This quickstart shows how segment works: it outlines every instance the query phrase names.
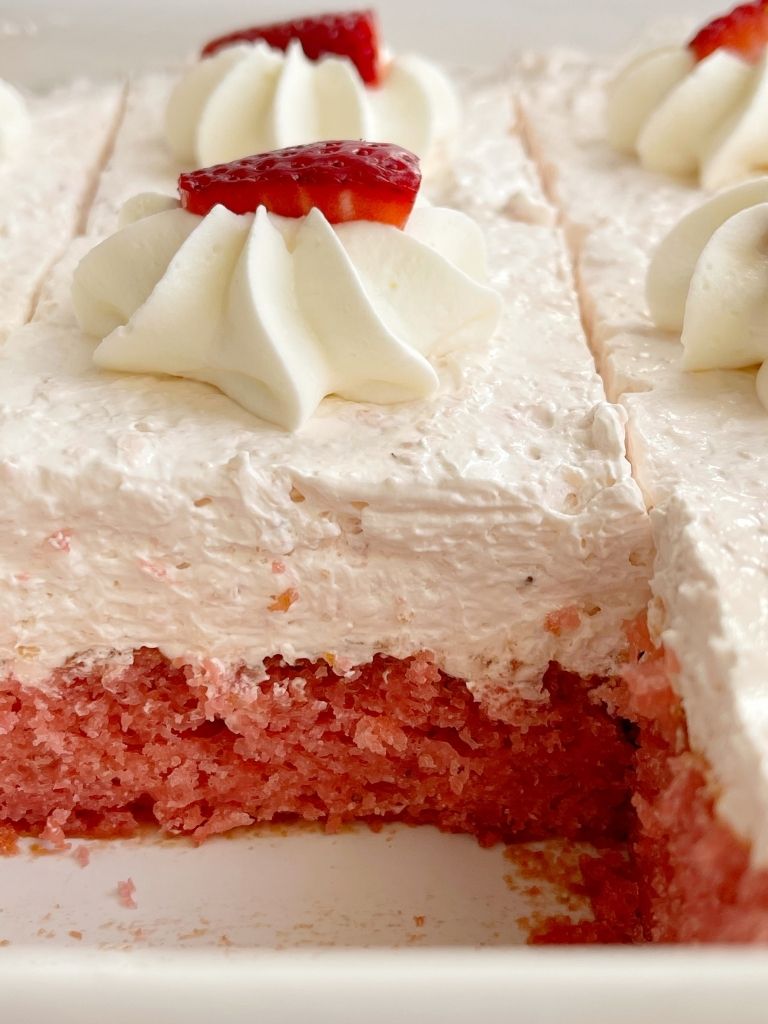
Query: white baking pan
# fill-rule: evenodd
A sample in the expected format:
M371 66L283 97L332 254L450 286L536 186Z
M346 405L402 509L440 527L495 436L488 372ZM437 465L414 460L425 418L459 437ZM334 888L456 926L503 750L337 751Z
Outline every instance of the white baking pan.
M566 908L580 914L573 897L521 875L502 849L484 850L468 837L443 836L431 829L387 828L377 835L361 827L328 837L318 830L302 828L245 833L195 847L185 841L75 842L70 851L49 856L30 843L17 856L0 859L0 1020L5 1024L150 1024L320 1022L382 1024L398 1021L545 1024L765 1024L768 1019L768 953L741 950L625 949L554 950L525 948L526 921ZM99 77L174 61L212 35L240 24L328 6L324 0L288 6L281 2L137 0L119 4L105 0L0 0L0 75L38 88L85 73ZM422 50L455 63L494 65L516 48L562 44L605 50L629 45L654 17L701 20L714 10L703 0L581 0L473 0L469 2L382 0L379 5L392 47ZM136 907L125 906L118 893L131 880Z

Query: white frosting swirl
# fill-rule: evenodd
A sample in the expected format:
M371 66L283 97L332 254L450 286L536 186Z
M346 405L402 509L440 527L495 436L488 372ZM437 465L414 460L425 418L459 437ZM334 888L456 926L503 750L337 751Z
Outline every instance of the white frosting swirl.
M0 79L0 158L4 158L9 155L25 136L29 127L29 118L25 102L20 93L6 81Z
M754 174L768 164L768 56L753 64L726 49L719 49L698 63L689 48L657 49L636 59L620 73L608 89L607 128L609 142L620 151L635 153L647 169L677 176L698 176L703 188L714 190Z
M344 58L328 57L315 61L308 60L298 42L292 43L286 53L259 42L228 47L194 65L180 80L170 98L166 116L166 136L175 155L184 165L206 166L270 150L338 138L360 139L398 143L426 160L438 158L451 147L459 122L459 104L449 80L435 65L415 55L393 58L379 87L367 87L352 62Z
M431 396L438 387L438 375L426 357L491 338L500 316L501 297L486 284L484 240L477 224L459 212L427 206L414 210L404 231L376 222L351 222L332 227L318 209L301 219L281 218L262 209L241 217L218 205L204 219L182 210L175 200L162 196L139 196L125 206L122 229L91 251L79 264L73 283L74 307L84 332L103 338L93 357L105 369L186 377L211 383L257 416L290 430L299 429L327 394L352 400L388 404Z
M659 327L680 332L684 350L683 365L687 370L732 369L750 367L768 360L768 178L760 178L737 186L714 197L684 217L660 244L649 267L647 282L647 296L652 317ZM758 377L758 395L768 408L768 376L764 366Z

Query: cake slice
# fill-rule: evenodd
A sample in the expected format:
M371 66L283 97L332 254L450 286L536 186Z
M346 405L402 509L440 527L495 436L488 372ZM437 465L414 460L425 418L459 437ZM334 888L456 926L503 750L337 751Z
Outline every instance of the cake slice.
M0 459L11 484L5 512L7 584L0 589L4 740L0 748L0 819L54 838L73 832L128 833L148 815L167 830L204 836L249 822L296 817L338 824L354 819L429 822L491 838L571 836L617 840L627 835L634 748L631 733L606 705L606 683L622 674L632 653L626 625L645 612L650 555L648 519L624 453L623 415L608 402L585 341L559 231L546 223L549 205L533 184L524 204L520 182L534 180L519 139L510 144L505 132L466 144L504 154L512 192L500 187L484 216L492 282L505 299L505 318L492 340L434 356L439 387L433 399L383 406L328 397L298 434L270 426L206 383L105 371L92 362L96 341L76 328L66 274L52 274L42 316L12 334L0 357ZM127 114L89 218L92 245L129 193L164 186L154 142L135 148L139 84L129 94ZM492 216L499 196L527 220ZM467 163L456 188L466 196L472 177Z
M93 86L82 83L59 89L43 97L29 97L25 102L27 124L7 140L0 158L0 260L4 268L0 280L0 340L13 328L25 322L34 312L37 296L49 270L62 255L75 234L81 229L103 164L108 154L121 112L122 86Z
M657 175L608 147L605 124L606 87L614 72L582 57L562 54L525 62L516 87L532 151L567 232L591 343L610 397L627 410L629 447L635 475L650 508L657 553L651 621L654 638L666 648L670 680L686 711L687 731L659 728L641 752L637 804L640 824L639 855L645 869L651 934L656 940L765 940L768 936L768 743L766 739L766 671L768 587L766 583L765 442L766 414L755 395L754 371L684 372L679 337L657 331L647 315L644 293L649 261L663 235L705 196L694 183Z

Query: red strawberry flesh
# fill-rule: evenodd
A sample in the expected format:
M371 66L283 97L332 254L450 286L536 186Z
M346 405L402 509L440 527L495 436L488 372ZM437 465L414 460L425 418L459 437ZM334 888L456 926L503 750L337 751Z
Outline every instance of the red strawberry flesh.
M757 2L742 4L723 16L717 18L702 28L688 44L697 61L703 60L719 49L725 49L738 55L749 62L756 62L762 57L768 44L768 3L764 0L757 0Z
M329 14L286 21L263 26L257 26L233 32L215 39L206 44L202 51L202 57L210 56L223 48L234 44L264 41L270 46L284 51L294 39L299 41L306 56L313 61L327 54L346 57L354 63L365 84L374 85L380 81L379 38L377 18L373 10L364 10L336 14Z
M393 144L352 141L329 141L264 153L180 175L178 184L182 207L194 214L205 215L219 203L236 214L252 213L261 205L281 216L299 218L317 207L331 223L359 220L377 221L402 228L410 216L421 182L419 159L407 150Z

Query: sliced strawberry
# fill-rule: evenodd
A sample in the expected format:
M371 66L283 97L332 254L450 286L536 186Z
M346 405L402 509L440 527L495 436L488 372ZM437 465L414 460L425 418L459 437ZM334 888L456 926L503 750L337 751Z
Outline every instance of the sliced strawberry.
M364 83L373 85L378 83L380 70L378 32L378 25L375 12L371 10L358 11L309 17L240 30L212 40L202 50L203 57L212 55L224 47L238 43L263 40L271 47L285 51L292 40L299 40L306 56L313 60L329 54L347 57L354 63Z
M737 54L749 62L756 62L763 54L768 44L768 3L764 0L757 0L757 2L742 4L723 16L715 19L700 30L688 45L698 62L703 60L718 49L726 49Z
M237 214L249 213L264 205L272 213L295 218L304 216L313 208L319 209L331 223L359 220L379 221L402 228L408 219L420 187L421 173L418 157L407 150L393 144L352 141L328 141L256 155L180 175L178 183L182 207L195 214L205 215L218 203Z

